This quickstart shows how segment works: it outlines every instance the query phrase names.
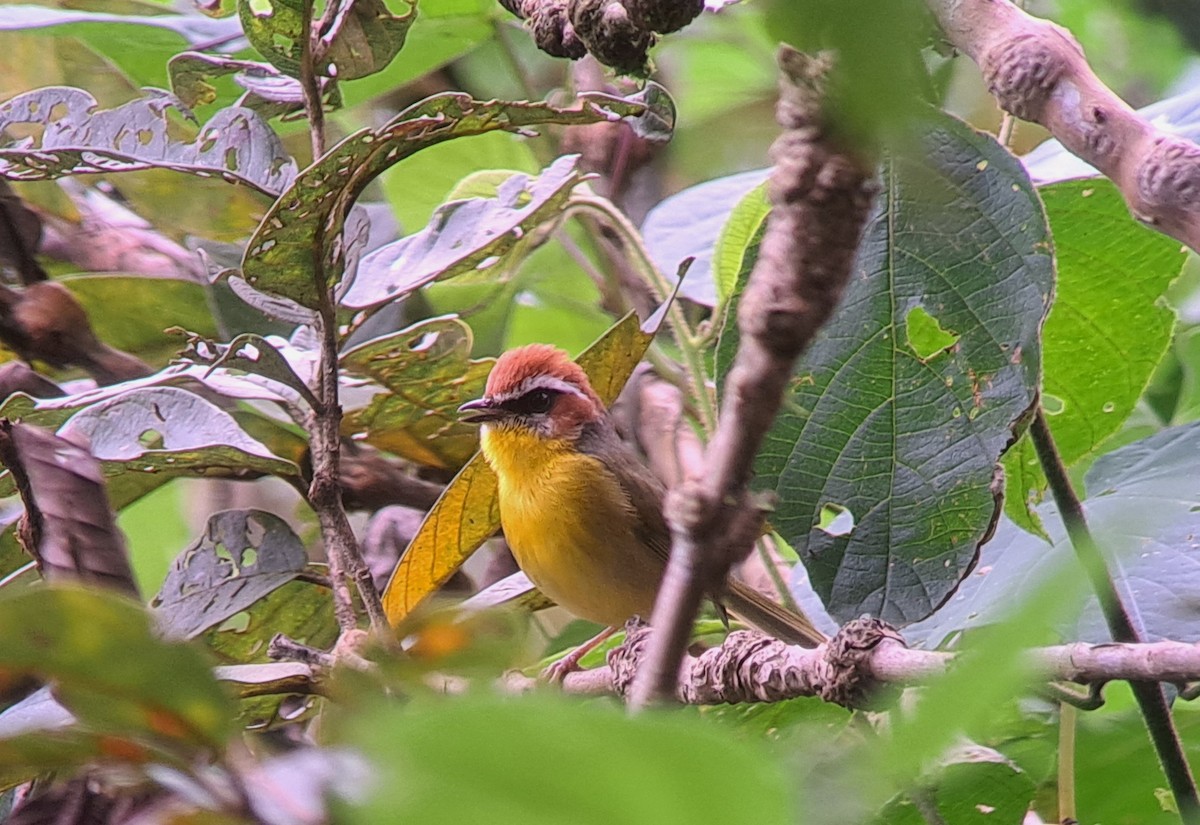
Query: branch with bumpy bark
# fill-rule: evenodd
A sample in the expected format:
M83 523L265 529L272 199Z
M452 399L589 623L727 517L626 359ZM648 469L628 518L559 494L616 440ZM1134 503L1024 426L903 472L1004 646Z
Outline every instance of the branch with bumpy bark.
M678 701L701 705L774 702L800 697L817 697L851 708L871 707L895 689L922 684L945 672L956 656L952 653L908 649L898 633L881 621L867 618L850 622L829 642L813 650L788 644L753 631L735 631L721 645L684 660L676 693ZM1200 680L1200 645L1171 641L1133 644L1096 644L1076 643L1032 649L1028 653L1033 679L1096 686L1112 681L1154 681L1181 684ZM628 628L627 642L609 652L605 666L566 675L562 690L571 694L631 696L635 674L646 656L650 629L643 625ZM533 689L538 680L512 673L505 683L510 690Z
M926 0L950 42L978 63L988 88L1003 109L1017 117L1043 125L1071 152L1089 163L1118 185L1135 217L1200 252L1200 145L1164 132L1142 118L1096 77L1076 40L1062 27L1026 13L1007 0Z
M719 592L731 566L747 554L761 529L762 514L747 492L755 456L779 408L795 361L833 312L850 277L853 262L876 190L873 160L860 156L837 130L823 104L828 61L805 56L786 46L780 50L780 98L776 116L784 130L772 147L773 171L767 188L772 207L756 262L738 307L739 347L728 375L717 428L705 452L706 475L674 486L664 508L672 533L671 555L651 620L655 633L631 699L635 707L674 695L677 673L690 637L693 620L705 593Z
M553 56L577 60L590 53L601 63L625 74L645 75L648 70L648 49L657 42L658 36L683 28L704 10L703 0L498 0L503 7L526 22L538 48Z

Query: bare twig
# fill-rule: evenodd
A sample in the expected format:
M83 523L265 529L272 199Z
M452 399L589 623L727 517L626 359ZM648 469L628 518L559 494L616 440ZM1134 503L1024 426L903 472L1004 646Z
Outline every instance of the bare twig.
M442 493L444 486L412 476L401 462L387 458L377 451L364 445L351 444L344 450L339 468L339 475L344 505L347 509L375 511L387 506L398 505L427 511Z
M275 660L300 662L319 669L328 670L333 668L335 660L332 654L316 649L298 642L279 632L269 641L267 654L270 658Z
M1134 216L1200 252L1200 146L1178 136L1168 134L1142 118L1096 77L1076 40L1064 28L1026 13L1007 0L926 0L949 40L978 64L989 89L1004 110L1022 119L1042 124L1070 151L1111 179L1122 192Z
M665 507L672 531L672 554L653 613L651 650L631 697L635 707L675 695L676 678L702 596L723 581L731 565L749 550L761 517L746 493L755 454L778 409L794 362L834 309L850 274L851 266L874 195L873 163L848 153L825 122L821 108L821 85L827 62L809 59L786 47L780 51L781 97L777 115L785 130L772 149L776 165L770 183L771 213L758 257L739 307L740 346L728 378L718 426L705 453L706 475L673 488Z
M815 649L790 645L750 630L732 632L722 645L684 659L675 698L691 704L773 702L805 696L815 696L850 704L869 699L885 688L921 685L944 673L956 656L952 653L907 649L897 635L868 626L865 633L852 634L849 644L844 634ZM1114 680L1150 680L1174 682L1200 675L1200 645L1170 641L1136 644L1097 644L1075 643L1028 650L1035 679L1099 686ZM634 675L647 655L645 627L631 631L626 643L610 652L607 665L567 675L562 686L567 693L629 696ZM537 680L510 673L505 681L512 690L537 685ZM846 650L861 654L847 666Z
M1141 637L1119 595L1104 554L1091 535L1083 510L1057 449L1043 411L1039 405L1030 429L1032 440L1075 552L1088 575L1113 639L1118 642L1140 642ZM1161 684L1156 681L1131 680L1130 685L1177 803L1182 821L1189 823L1200 823L1200 798Z

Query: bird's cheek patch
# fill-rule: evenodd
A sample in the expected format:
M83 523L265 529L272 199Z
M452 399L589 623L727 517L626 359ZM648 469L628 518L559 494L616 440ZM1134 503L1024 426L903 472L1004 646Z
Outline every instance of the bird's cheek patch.
M572 394L563 394L557 397L549 414L552 430L551 435L555 437L566 437L577 432L586 423L597 417L598 411L592 401L588 398Z

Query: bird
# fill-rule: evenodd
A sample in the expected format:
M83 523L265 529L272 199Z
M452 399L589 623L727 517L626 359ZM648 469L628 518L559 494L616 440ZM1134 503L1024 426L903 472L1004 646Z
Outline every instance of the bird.
M577 649L546 675L557 680L576 667L581 656L633 617L649 618L669 556L670 534L663 512L665 487L619 436L611 416L581 367L561 349L545 344L530 344L502 353L489 373L483 397L460 406L461 421L481 424L480 451L498 478L498 502L503 533L519 567L545 595L576 616L607 626L607 630ZM776 603L744 583L731 578L722 592L711 594L718 606L770 635L790 643L816 647L827 639L807 618Z

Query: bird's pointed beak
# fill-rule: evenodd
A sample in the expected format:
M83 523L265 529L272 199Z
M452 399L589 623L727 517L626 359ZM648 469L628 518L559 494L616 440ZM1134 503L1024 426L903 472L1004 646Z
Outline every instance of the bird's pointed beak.
M482 423L496 420L501 417L501 413L490 399L485 397L467 402L458 408L458 412L461 417L461 421L468 423Z

